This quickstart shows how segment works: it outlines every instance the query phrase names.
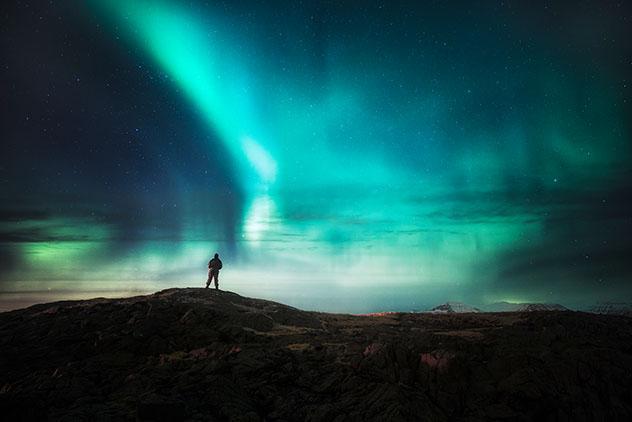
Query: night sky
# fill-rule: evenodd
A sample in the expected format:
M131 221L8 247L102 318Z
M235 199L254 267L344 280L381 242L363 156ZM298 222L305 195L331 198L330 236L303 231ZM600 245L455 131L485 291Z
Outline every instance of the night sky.
M30 301L133 294L177 286L204 286L207 260L218 251L224 262L219 286L245 295L277 300L306 309L354 312L424 309L450 299L480 305L499 301L560 303L577 309L602 301L632 301L632 3L599 1L554 2L242 1L91 0L87 1L2 1L0 7L0 99L0 301L5 308Z

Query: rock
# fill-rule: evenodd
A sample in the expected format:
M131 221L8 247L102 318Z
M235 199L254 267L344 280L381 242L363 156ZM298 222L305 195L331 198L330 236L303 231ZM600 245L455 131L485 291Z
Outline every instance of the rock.
M449 351L443 350L436 350L429 353L420 353L420 359L421 363L425 364L430 368L442 371L446 370L450 361L454 357L454 353Z

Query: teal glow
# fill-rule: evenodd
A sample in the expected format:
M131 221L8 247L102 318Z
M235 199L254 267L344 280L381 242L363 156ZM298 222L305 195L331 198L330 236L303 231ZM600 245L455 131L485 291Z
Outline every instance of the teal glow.
M282 9L264 2L183 2L167 0L91 0L79 14L99 29L76 26L103 44L94 54L118 59L124 72L109 70L106 76L126 87L168 94L149 98L178 98L177 105L147 104L166 116L174 133L161 133L160 123L141 112L111 124L112 146L84 127L107 119L110 109L98 105L85 113L94 116L73 139L80 143L98 139L109 162L102 174L91 174L89 161L83 171L56 186L59 168L42 178L27 159L1 179L9 184L26 177L71 196L20 197L30 212L0 225L13 266L4 273L4 289L36 291L53 286L91 291L97 286L122 291L121 282L135 291L202 284L209 255L218 250L225 258L225 288L247 295L273 299L309 309L351 312L422 309L449 300L479 304L498 300L579 303L630 297L628 257L630 222L630 169L629 80L622 76L621 29L574 40L574 31L531 24L531 10L493 10L495 2L464 8L459 5L388 2L376 8L356 2L285 2ZM9 151L64 144L64 132L49 140L41 132L18 129ZM65 145L64 166L70 171L82 165L84 150ZM138 177L120 171L118 164L120 146L134 146L120 153ZM85 65L95 87L105 86L104 76ZM133 130L143 118L154 131L144 137ZM107 172L120 176L119 184L112 188ZM75 116L79 107L72 103L64 115ZM203 124L179 124L183 115ZM19 136L35 132L25 148ZM59 58L74 73L76 62ZM39 90L26 108L41 101ZM550 11L533 12L544 20ZM85 218L82 213L94 211L97 217Z
M251 184L269 184L274 178L272 172L276 165L263 144L255 140L261 131L257 115L253 108L250 88L254 83L248 70L234 52L233 46L228 42L219 22L195 16L176 3L161 1L94 0L114 21L115 25L122 25L125 33L147 52L178 85L208 121L211 130L217 133L234 161L241 170L241 180L247 190ZM214 161L220 157L210 157Z

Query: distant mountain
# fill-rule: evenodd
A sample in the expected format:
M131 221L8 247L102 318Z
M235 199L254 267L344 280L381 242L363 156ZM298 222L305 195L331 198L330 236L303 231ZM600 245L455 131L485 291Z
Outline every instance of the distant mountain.
M434 313L476 313L481 312L480 309L474 307L469 305L467 305L461 302L447 302L437 306L433 308L427 312Z
M502 301L504 302L499 302L493 303L484 307L484 310L490 312L519 312L542 311L565 311L569 309L559 304L537 303L513 303Z
M621 315L628 316L632 317L632 303L620 302L606 302L602 303L599 303L595 305L588 309L588 312L599 314L616 315Z

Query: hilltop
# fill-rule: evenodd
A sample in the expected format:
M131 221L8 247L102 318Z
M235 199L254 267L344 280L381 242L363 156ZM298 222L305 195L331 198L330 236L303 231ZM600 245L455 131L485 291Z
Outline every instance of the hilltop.
M574 419L624 420L632 418L632 318L565 311L446 314L389 313L366 316L306 312L274 302L243 297L230 292L190 288L165 290L151 295L120 299L100 299L51 303L0 314L0 411L7 420L32 419L76 419L201 420L277 421L407 420Z

